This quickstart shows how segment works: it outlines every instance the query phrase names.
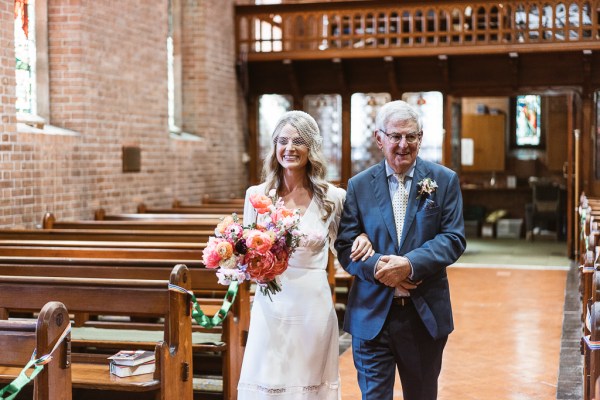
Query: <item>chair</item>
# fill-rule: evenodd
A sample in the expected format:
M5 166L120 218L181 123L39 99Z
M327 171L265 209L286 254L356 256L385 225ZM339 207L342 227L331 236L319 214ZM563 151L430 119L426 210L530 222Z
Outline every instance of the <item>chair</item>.
M561 189L557 184L546 180L530 179L530 185L532 188L532 203L526 205L526 219L527 239L534 240L535 235L544 231L551 231L555 232L557 240L560 236L561 226L560 209L561 211Z

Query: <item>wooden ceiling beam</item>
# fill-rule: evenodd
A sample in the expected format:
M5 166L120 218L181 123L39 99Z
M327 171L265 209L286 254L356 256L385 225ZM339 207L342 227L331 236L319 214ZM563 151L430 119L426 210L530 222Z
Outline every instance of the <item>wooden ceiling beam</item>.
M593 93L592 84L591 85L592 79L592 50L583 50L583 63L582 67L583 71L583 92L584 96L588 96Z
M387 74L387 78L389 86L389 90L392 97L392 99L400 99L401 94L399 88L398 80L398 76L396 72L396 62L393 56L385 56L384 59L384 63Z
M335 72L336 77L338 78L337 81L339 88L339 93L343 95L348 94L349 90L348 86L347 79L344 67L344 63L342 59L338 58L332 58L332 65Z
M512 78L512 86L513 90L517 91L520 86L520 65L519 54L516 52L511 52L508 54L509 58L510 74Z
M300 89L300 85L298 83L298 75L294 64L292 60L286 59L282 61L288 78L288 80L290 87L290 91L293 97L294 109L302 109L302 102L303 94Z
M444 54L440 54L439 56L438 54L438 63L442 77L446 93L451 91L451 85L449 65L449 61L448 56Z

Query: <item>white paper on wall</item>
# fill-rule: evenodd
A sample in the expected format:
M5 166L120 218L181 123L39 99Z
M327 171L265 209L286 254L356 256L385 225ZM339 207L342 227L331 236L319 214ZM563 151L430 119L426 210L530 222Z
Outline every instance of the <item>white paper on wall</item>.
M469 138L462 138L461 141L461 165L472 166L474 163L474 143L473 139Z

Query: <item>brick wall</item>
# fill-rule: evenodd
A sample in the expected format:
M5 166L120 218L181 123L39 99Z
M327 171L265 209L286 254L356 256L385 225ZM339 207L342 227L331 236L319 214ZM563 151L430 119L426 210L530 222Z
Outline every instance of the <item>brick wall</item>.
M44 212L52 211L60 218L92 218L94 209L102 206L110 212L131 212L139 202L162 207L169 206L175 196L185 202L198 202L205 193L215 196L242 195L247 184L246 167L241 160L245 150L243 124L243 103L237 89L233 27L233 0L182 1L186 8L183 30L184 60L184 131L199 135L199 140L172 139L168 133L166 44L167 26L167 1L130 0L126 1L60 0L50 2L48 7L50 91L50 124L73 131L72 135L17 132L14 109L13 0L0 0L0 23L2 46L0 50L0 113L2 117L1 161L2 165L2 205L0 227L30 227L41 222ZM122 173L122 145L138 145L141 149L142 164L140 173Z
M1 173L0 188L0 225L7 225L22 222L25 207L23 203L22 187L23 173L22 150L16 140L15 93L15 78L14 69L15 61L14 46L12 38L14 34L14 2L9 0L0 0L0 115L1 119L0 130L0 169Z
M246 165L242 164L242 155L245 150L244 135L240 134L245 118L235 70L234 0L229 0L184 1L183 30L185 34L182 39L184 96L183 105L183 130L200 136L202 145L194 151L188 152L189 163L195 164L202 163L203 175L190 174L191 168L183 169L188 176L185 182L193 184L194 196L205 194L216 196L224 193L239 194L236 189L246 184ZM178 198L181 190L190 190L190 188L180 187L174 189ZM178 150L184 151L179 145Z

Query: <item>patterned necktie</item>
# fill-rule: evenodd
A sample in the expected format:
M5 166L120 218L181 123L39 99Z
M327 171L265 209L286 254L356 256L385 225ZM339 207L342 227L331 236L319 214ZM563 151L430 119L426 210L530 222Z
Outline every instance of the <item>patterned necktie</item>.
M404 183L405 175L401 174L394 174L398 180L398 187L392 198L392 202L395 224L397 229L398 241L399 245L401 240L405 215L408 202L408 193L405 187Z

